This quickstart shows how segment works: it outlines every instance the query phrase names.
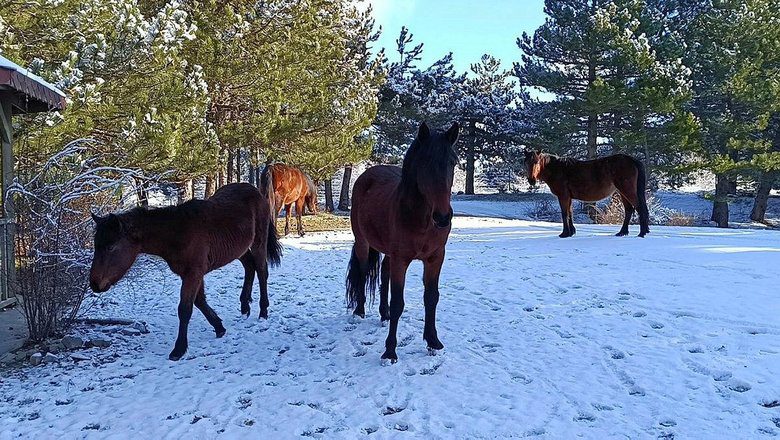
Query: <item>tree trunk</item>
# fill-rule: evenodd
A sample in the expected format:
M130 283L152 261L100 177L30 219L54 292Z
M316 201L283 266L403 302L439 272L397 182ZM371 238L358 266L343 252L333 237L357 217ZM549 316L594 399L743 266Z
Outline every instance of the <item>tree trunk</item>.
M475 159L474 144L470 139L467 149L466 154L466 173L465 194L471 195L475 194L475 190L474 186L475 180Z
M234 175L234 169L235 155L233 151L228 151L227 164L226 180L226 184L232 183Z
M587 151L588 159L595 159L597 156L598 118L598 114L594 113L590 113L588 116L587 125ZM588 79L589 83L589 87L592 86L596 79L596 68L595 61L591 61L589 64Z
M192 199L193 197L193 183L192 179L188 179L178 184L178 203L180 204Z
M332 179L325 179L325 208L326 212L334 212L334 207L332 187Z
M715 195L711 220L717 223L718 227L724 228L728 228L729 216L728 197L730 186L729 178L724 175L720 174L716 176L717 180Z
M241 161L242 157L241 152L241 148L238 148L235 153L236 165L235 163L236 182L241 182L243 177L242 172L242 163Z
M338 208L341 211L348 211L350 207L350 193L349 193L351 185L352 164L349 164L345 166L341 187Z
M764 223L767 208L769 195L772 188L778 177L776 172L766 172L763 173L757 189L754 201L754 205L750 216L751 220Z
M257 186L255 182L255 168L250 162L248 169L248 183L252 185Z
M204 195L204 199L207 199L213 195L215 191L215 187L216 183L214 174L210 174L205 177Z
M148 207L148 192L146 187L146 183L140 179L136 179L135 182L136 194L138 201L138 206L146 208Z

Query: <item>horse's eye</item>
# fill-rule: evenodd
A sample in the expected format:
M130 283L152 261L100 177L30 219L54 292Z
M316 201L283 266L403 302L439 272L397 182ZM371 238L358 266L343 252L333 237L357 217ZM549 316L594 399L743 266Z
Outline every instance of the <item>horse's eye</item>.
M111 244L113 245L109 245L107 249L109 252L113 252L116 249L117 245L115 244Z

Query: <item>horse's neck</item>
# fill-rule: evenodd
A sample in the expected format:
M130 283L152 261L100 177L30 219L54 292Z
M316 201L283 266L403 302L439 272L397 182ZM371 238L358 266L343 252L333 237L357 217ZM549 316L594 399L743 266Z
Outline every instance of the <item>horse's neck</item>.
M172 217L173 212L168 210L164 211L160 210L138 210L129 214L135 236L141 242L141 252L162 257L163 259L167 259L167 254L170 250L169 244L181 229L181 225L176 225Z
M556 157L547 156L542 160L544 160L542 168L539 174L539 179L549 184L552 181L557 180L561 173L560 173L566 166L565 162Z
M419 190L416 182L405 181L402 177L398 191L398 202L405 218L409 221L422 227L426 225L432 214L433 209L431 204L423 195Z

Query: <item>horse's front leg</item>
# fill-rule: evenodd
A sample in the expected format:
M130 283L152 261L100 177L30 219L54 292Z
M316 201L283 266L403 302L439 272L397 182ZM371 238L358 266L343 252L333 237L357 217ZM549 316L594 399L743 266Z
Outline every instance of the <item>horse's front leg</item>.
M436 322L436 310L439 299L439 291L438 287L440 271L444 260L445 251L443 247L438 253L424 262L424 272L423 276L424 288L425 324L423 335L424 339L427 343L429 350L440 350L444 348L437 335Z
M404 288L406 272L410 261L397 257L392 257L390 269L391 287L390 312L390 319L389 332L386 341L386 349L381 358L388 359L393 363L397 362L398 358L396 351L397 345L397 331L398 323L404 309Z
M559 237L564 238L571 237L575 232L571 230L573 225L571 219L571 203L572 201L568 194L563 194L558 196L562 219L563 225L563 230Z
M180 302L178 308L179 325L178 336L173 350L169 355L169 360L177 361L186 353L188 346L187 334L188 330L188 325L192 314L194 302L197 295L203 282L203 277L200 273L199 275L189 275L182 277L182 285L180 295Z

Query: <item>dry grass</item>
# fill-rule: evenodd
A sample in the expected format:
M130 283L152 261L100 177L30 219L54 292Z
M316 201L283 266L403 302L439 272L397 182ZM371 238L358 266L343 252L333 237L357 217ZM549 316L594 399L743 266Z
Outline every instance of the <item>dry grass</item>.
M328 213L324 212L319 212L316 216L308 215L302 217L304 229L307 233L318 232L346 230L350 230L350 220L349 215ZM277 229L281 234L284 230L285 220L283 216L277 219ZM297 226L297 221L294 216L291 216L290 225L290 229L291 233L295 233Z

